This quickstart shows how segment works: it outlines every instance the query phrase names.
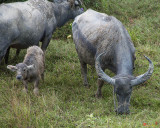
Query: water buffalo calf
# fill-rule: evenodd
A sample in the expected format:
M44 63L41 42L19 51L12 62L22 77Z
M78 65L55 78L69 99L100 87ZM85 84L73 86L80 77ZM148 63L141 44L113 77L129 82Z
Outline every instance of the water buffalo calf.
M32 46L27 49L27 54L25 56L23 63L19 63L15 65L17 66L8 65L7 68L12 71L16 71L17 72L16 79L19 80L23 81L24 87L24 92L27 92L27 86L28 82L34 82L34 94L37 95L39 91L38 90L38 86L40 79L43 79L44 81L44 73L45 65L44 54L42 50L37 46Z
M115 18L116 17L105 15L107 14L97 12L90 9L78 16L77 16L73 23L72 27L73 37L75 45L81 65L81 72L84 79L84 85L88 86L87 75L87 64L95 65L98 76L99 74L98 84L98 88L96 93L96 97L101 97L101 89L103 85L104 81L114 86L114 92L116 93L118 104L118 108L115 110L120 114L129 113L129 108L130 98L133 86L140 84L146 81L151 75L153 71L153 64L147 56L146 58L150 63L148 71L146 73L136 77L133 76L133 72L135 57L135 49L130 37L127 31L120 21ZM102 71L107 68L116 74L113 78L110 77Z

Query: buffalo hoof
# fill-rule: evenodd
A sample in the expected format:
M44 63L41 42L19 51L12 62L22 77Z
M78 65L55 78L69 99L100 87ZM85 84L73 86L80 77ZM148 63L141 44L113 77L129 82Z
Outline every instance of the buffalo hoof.
M93 96L99 99L102 98L102 95L100 94L96 94Z
M90 88L89 84L84 84L84 87L89 88Z
M84 87L88 89L91 87L88 85L86 86Z
M21 91L25 94L27 94L28 90L25 88Z
M36 87L33 91L34 95L37 96L39 95L39 89L37 88Z
M88 86L88 83L85 83L82 85L87 86Z

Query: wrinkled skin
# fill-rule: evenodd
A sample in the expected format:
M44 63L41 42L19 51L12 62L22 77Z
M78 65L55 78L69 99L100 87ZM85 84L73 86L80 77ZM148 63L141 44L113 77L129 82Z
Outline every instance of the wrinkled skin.
M73 38L80 62L81 66L81 73L84 81L84 85L88 87L87 72L87 64L91 65L95 65L98 76L99 74L98 84L98 88L95 96L99 98L102 95L101 90L105 81L110 84L114 86L114 91L116 95L118 103L117 113L120 114L129 113L129 109L130 99L131 94L133 85L137 85L147 80L151 75L153 71L153 66L148 58L147 60L151 63L150 69L144 76L145 76L143 80L140 78L143 76L135 77L133 75L134 64L135 58L135 49L130 37L127 31L119 20L112 16L109 16L103 13L100 13L90 9L78 16L77 16L72 25ZM108 69L116 74L112 79L102 71Z
M43 42L41 47L43 51L45 51L51 39L53 32L57 29L55 28L63 26L68 20L75 18L75 17L83 12L79 7L81 5L77 4L77 0L74 1L70 0L61 0L53 2L50 2L46 0L29 0L25 2L18 2L6 4L1 4L0 7L0 47L0 63L2 59L6 54L6 63L8 60L9 52L8 48L10 47L18 49L25 49L31 46L35 45L39 46L39 42ZM7 54L5 53L8 52Z

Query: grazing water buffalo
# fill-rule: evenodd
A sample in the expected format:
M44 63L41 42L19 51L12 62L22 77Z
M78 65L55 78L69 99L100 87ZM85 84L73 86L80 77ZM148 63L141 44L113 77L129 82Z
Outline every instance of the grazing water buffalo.
M45 65L44 54L42 50L37 46L32 46L27 49L27 54L25 56L23 63L20 63L15 66L9 65L6 67L12 71L16 71L17 73L16 77L18 81L19 80L22 80L24 85L24 92L27 92L27 88L29 88L27 86L28 82L34 82L34 94L37 95L39 91L38 90L38 86L40 79L43 79L44 81L44 71Z
M129 113L129 108L130 98L133 86L140 84L144 82L149 79L153 71L153 65L150 59L147 56L146 58L149 62L149 68L147 72L137 77L133 77L133 72L135 57L135 49L130 37L127 31L120 21L115 18L116 17L105 15L107 14L97 12L93 10L89 9L84 13L76 17L73 23L72 27L73 37L75 45L79 58L81 65L81 72L84 79L84 85L88 86L87 75L87 64L95 65L98 76L99 74L98 84L98 88L96 93L96 97L101 97L101 89L103 85L104 81L114 86L114 93L116 93L118 103L118 107L116 110L118 114ZM105 74L103 70L104 70L107 68L114 72L116 75L112 78Z
M46 0L29 0L25 2L20 2L5 4L1 4L0 7L0 62L5 55L7 51L8 48L11 47L18 49L24 49L29 47L30 46L37 45L38 47L40 40L42 43L42 50L45 51L51 39L53 33L57 27L61 27L62 26L70 19L72 19L83 12L79 7L82 1L78 0L55 0L54 2L50 2ZM6 60L9 54L9 49L6 58Z

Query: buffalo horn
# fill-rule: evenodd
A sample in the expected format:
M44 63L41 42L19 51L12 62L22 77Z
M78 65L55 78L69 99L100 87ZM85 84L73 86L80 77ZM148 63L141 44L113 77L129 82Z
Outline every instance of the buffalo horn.
M106 74L105 74L100 65L100 56L101 56L106 52L104 52L99 55L98 56L96 59L95 65L96 71L99 77L103 80L112 85L115 85L115 79L114 79L110 77Z
M81 0L77 0L80 5L82 5L82 1Z
M133 80L131 80L131 85L133 86L138 85L148 80L151 76L153 72L154 68L152 61L146 56L144 56L149 62L149 67L148 71L144 74L138 76Z

